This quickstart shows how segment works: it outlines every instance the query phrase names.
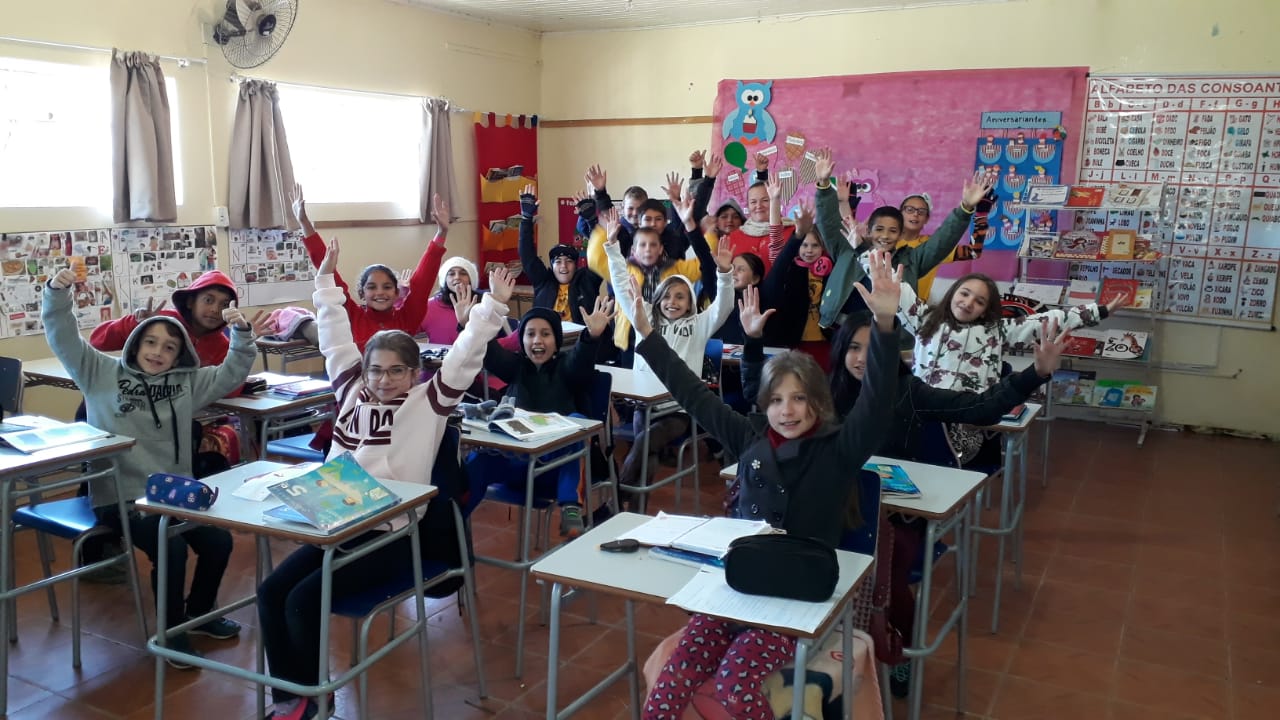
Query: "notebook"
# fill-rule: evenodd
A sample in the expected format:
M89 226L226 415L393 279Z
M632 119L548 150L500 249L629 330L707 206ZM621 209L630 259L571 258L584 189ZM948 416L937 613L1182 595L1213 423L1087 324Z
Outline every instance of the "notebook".
M0 442L21 452L29 454L56 447L103 438L110 437L111 433L82 422L67 424L61 423L39 427L27 427L16 423L11 420L0 426Z
M308 524L328 534L360 521L399 503L400 498L370 475L357 463L349 451L310 471L270 486L269 493L298 515L276 508L264 511L264 519L285 519L296 522L299 515Z
M565 417L556 413L535 413L516 409L512 417L488 421L480 419L463 419L464 426L505 435L521 441L534 441L578 430L579 426Z
M332 392L332 386L328 380L316 379L308 379L276 386L269 389L273 394L292 399L316 396Z
M920 498L922 494L919 489L910 479L905 469L898 465L873 463L866 463L862 469L875 473L880 477L882 494L886 496L910 498Z
M706 518L668 514L664 512L660 513L641 525L619 536L618 539L634 539L645 546L669 547L722 559L727 554L730 544L737 538L776 532L767 522L721 517Z

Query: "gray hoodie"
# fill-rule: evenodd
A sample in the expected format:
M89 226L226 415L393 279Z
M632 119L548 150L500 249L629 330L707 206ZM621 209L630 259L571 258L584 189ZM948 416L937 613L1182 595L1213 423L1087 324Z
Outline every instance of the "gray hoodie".
M144 495L147 475L160 472L191 476L192 469L191 424L195 412L243 384L257 355L251 330L231 329L231 347L223 364L201 368L193 345L179 321L159 314L139 324L129 335L120 359L94 350L79 332L71 308L71 291L45 287L42 316L49 346L85 396L88 422L97 428L138 440L133 449L117 459L121 486L128 500ZM156 375L147 375L134 362L142 336L153 323L167 323L179 333L183 343L173 368ZM116 502L114 487L108 483L93 483L89 491L93 506L98 507Z

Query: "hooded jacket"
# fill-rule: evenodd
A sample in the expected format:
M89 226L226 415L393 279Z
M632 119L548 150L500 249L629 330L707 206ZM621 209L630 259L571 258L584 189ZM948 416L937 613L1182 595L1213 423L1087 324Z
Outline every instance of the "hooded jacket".
M234 300L238 300L238 293L232 280L223 273L215 270L202 273L189 287L175 291L171 297L171 307L155 314L177 319L182 325L192 344L202 366L218 365L225 360L230 344L228 338L222 331L224 325L217 330L199 335L195 333L187 317L182 311L188 298L209 287L217 287L228 291ZM95 349L105 352L111 352L123 350L127 340L140 323L131 313L100 325L90 334L89 342Z
M598 339L585 330L580 335L575 345L554 355L540 366L534 363L524 352L523 347L514 352L502 347L497 340L490 341L484 359L484 367L492 375L507 383L507 396L515 398L516 407L533 412L553 412L565 415L584 411L587 392L592 385L595 359L598 348Z
M71 310L71 291L45 287L42 310L47 342L86 397L87 421L97 428L137 439L135 447L117 460L121 488L129 501L144 495L147 475L162 472L189 476L192 472L192 443L191 422L196 411L243 385L257 354L251 330L232 329L230 348L223 363L202 368L194 347L180 321L160 314L141 322L127 338L120 359L95 350L80 334ZM140 369L134 359L146 328L158 323L167 324L179 332L182 347L172 369L150 376ZM116 496L113 484L91 483L89 492L94 507L115 503Z
M536 248L532 216L522 216L519 234L518 251L524 272L534 289L533 306L538 307L554 308L557 300L560 284L554 273L540 257ZM586 308L589 312L594 309L602 281L601 277L588 268L580 267L572 275L568 284L568 308L573 322L583 324L581 308Z
M700 312L694 312L674 320L663 320L655 325L654 329L693 372L701 376L707 342L725 321L734 308L734 294L732 284L732 273L716 272L717 291L711 306ZM618 302L630 326L634 321L634 301L629 281L630 265L622 258L618 245L605 246L612 281ZM696 293L692 282L683 275L673 274L666 277L653 292L654 301L658 301L671 283L683 283L688 289L691 303L696 311ZM638 352L634 364L635 371L646 371L650 368ZM642 308L646 314L652 316L653 304L645 301Z
M610 278L610 289L619 302L623 304L624 317L615 319L614 326L614 344L620 349L627 349L630 345L631 325L628 317L631 310L629 274L636 277L643 287L645 280L645 271L640 266L623 259L627 251L620 242L615 246L613 253L608 252L603 227L598 227L587 248L588 266L595 274ZM654 266L659 282L673 275L681 275L691 282L701 281L701 261L694 259L671 260L669 256L660 267ZM622 274L617 276L614 272L614 254L621 263ZM628 300L624 302L620 287L625 289ZM728 285L732 286L731 274Z

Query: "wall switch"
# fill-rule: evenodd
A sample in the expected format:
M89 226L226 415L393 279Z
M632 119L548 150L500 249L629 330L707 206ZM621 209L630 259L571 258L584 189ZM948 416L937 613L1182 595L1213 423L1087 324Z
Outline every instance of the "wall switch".
M218 206L214 208L214 223L216 227L224 228L229 227L229 213L227 207L223 206Z

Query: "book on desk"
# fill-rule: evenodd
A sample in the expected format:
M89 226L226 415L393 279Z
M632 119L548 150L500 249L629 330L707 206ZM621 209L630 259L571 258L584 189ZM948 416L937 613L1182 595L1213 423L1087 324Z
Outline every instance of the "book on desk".
M464 427L505 435L520 441L529 441L540 440L576 430L580 427L565 416L555 413L536 413L513 408L514 413L509 416L491 419L477 419L467 418L462 421Z
M330 381L323 379L306 379L270 387L270 393L288 399L299 399L317 396L332 392L332 387Z
M657 516L622 535L617 539L634 539L642 545L653 547L671 548L688 553L695 553L720 561L728 552L730 544L738 538L776 532L767 522L721 517L710 518L676 515L659 512Z
M0 421L0 444L28 454L66 445L109 437L111 433L83 422L65 423L35 416L19 416Z
M360 466L349 451L309 471L269 486L269 493L284 504L263 512L263 520L297 522L308 524L326 533L332 533L382 511L400 502L400 498Z
M919 498L922 494L919 488L912 482L904 468L899 465L883 463L868 463L863 466L863 470L873 472L880 478L882 494L886 496L908 498Z

